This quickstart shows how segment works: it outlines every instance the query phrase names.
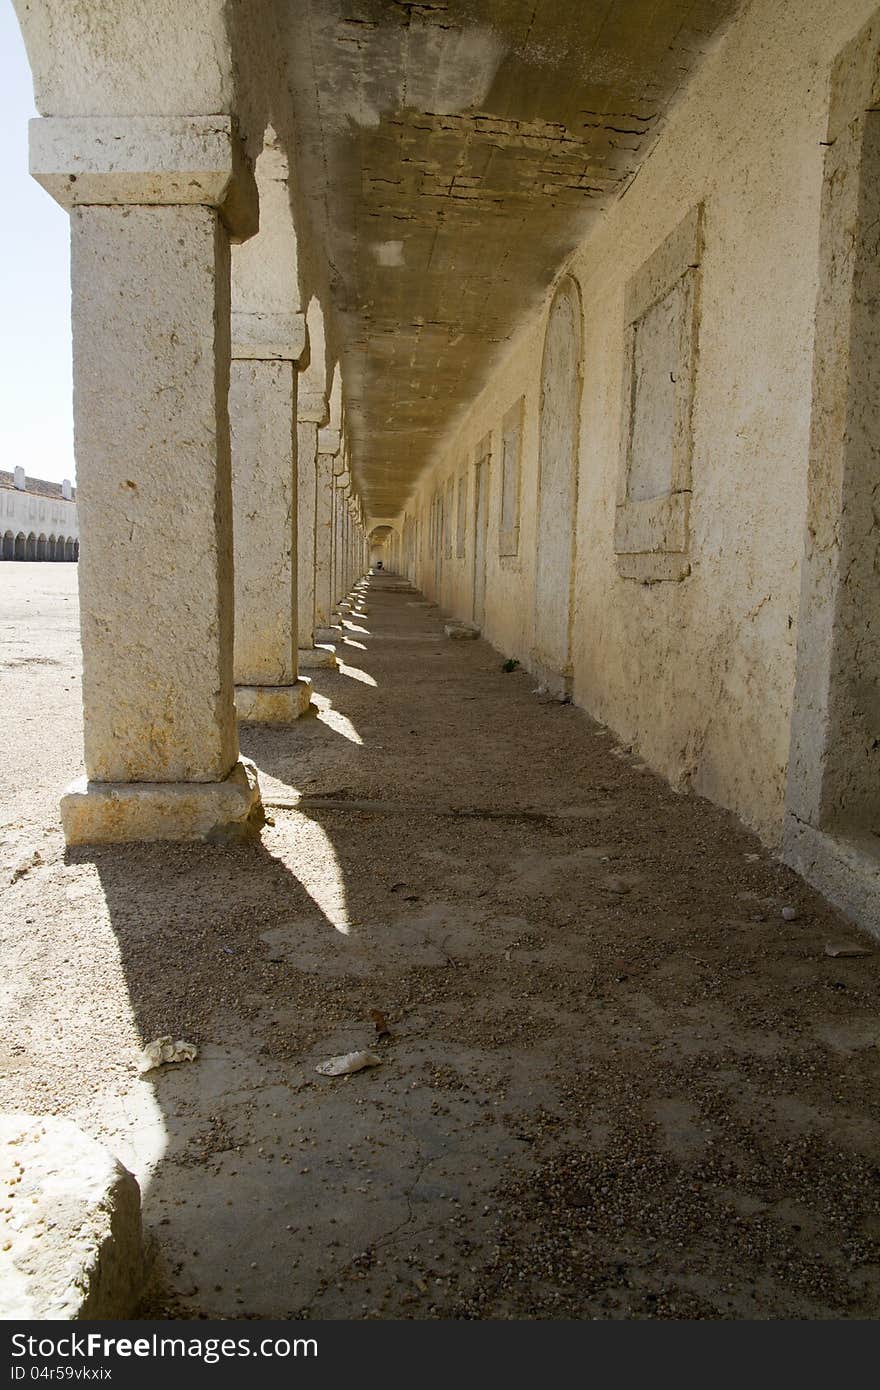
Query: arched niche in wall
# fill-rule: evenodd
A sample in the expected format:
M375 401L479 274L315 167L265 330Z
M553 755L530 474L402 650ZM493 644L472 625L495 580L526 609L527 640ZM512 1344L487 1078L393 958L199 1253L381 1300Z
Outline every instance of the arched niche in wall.
M571 640L578 481L578 449L582 363L582 312L579 288L572 276L565 276L555 292L548 319L541 370L533 661L536 672L548 687L558 693L567 693L571 683Z

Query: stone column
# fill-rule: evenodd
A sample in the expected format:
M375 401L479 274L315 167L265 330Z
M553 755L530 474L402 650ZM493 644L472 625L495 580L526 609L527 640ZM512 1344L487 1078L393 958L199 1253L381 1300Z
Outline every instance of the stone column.
M352 591L352 585L355 580L352 574L352 509L348 498L346 498L345 511L342 515L342 523L345 530L345 591L347 597Z
M318 431L315 545L315 642L320 643L332 643L342 635L337 627L332 625L332 616L336 596L333 590L333 549L335 488L334 483L334 464L340 448L340 435L338 430L328 427Z
M350 553L351 585L353 590L358 584L361 578L361 573L358 561L359 531L358 514L358 504L356 500L352 503L351 515L350 538Z
M300 406L298 420L298 468L299 488L298 513L298 624L299 662L302 669L335 667L336 659L332 646L316 642L316 627L326 627L327 619L319 623L317 594L319 578L318 551L319 427L327 417L327 399L322 395L313 402L303 401Z
M229 399L232 437L236 623L234 650L235 693L238 718L255 722L284 723L297 719L308 708L312 684L297 674L297 559L296 548L297 502L297 362L305 348L304 317L300 314L233 313L233 366Z
M31 173L70 212L74 402L81 554L79 569L83 655L84 755L86 774L65 792L60 807L68 844L236 836L254 833L263 821L254 766L239 759L233 697L233 593L230 457L227 399L230 345L229 236L250 236L257 228L256 192L229 116L42 118L31 122Z
M342 598L340 574L341 526L341 500L338 479L334 478L333 507L332 564L332 576L333 616L338 617L338 606Z
M298 642L301 653L307 654L314 649L315 583L314 569L317 477L317 444L318 424L309 420L298 420L297 430L298 483Z
M338 612L347 595L345 580L345 533L344 518L347 496L350 489L350 476L347 470L347 453L341 450L334 462L334 521L333 544L333 583L334 605Z
M345 502L348 480L347 473L336 477L335 496L334 557L334 588L335 604L337 608L346 597L345 575Z
M343 495L341 499L340 514L340 550L339 587L341 600L347 601L349 592L348 575L347 540L347 526L348 522L347 495Z

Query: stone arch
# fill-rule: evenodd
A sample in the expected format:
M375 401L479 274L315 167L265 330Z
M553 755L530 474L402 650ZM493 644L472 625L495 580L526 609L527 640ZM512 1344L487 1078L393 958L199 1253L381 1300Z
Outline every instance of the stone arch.
M72 562L74 558L74 541L72 537L68 537L65 542L65 561Z
M11 560L14 558L15 544L15 539L11 529L4 534L2 542L2 560Z
M23 532L16 534L14 545L14 556L15 560L26 560L26 538Z
M45 533L41 533L37 539L36 555L37 561L45 561L47 557L47 538Z
M392 525L382 524L373 527L368 533L369 549L369 564L373 569L380 561L384 570L390 570L392 566L391 555L393 544L397 533Z
M75 539L73 546L73 561L78 563L79 555L79 540Z
M35 561L37 558L37 545L35 533L31 532L27 537L26 546L26 559L29 561Z
M578 452L582 374L582 310L579 286L572 276L565 276L555 291L548 316L541 372L533 662L543 681L559 694L569 692L572 678L571 647L576 541L578 479Z
M63 561L65 557L65 546L66 542L64 536L59 536L56 541L55 548L54 559L57 561Z

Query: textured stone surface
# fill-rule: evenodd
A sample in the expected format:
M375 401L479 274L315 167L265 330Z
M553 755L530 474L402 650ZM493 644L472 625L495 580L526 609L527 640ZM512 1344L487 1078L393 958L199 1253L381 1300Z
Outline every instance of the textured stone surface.
M880 841L876 838L880 805L880 603L877 575L880 410L878 406L880 332L878 328L880 191L880 113L873 109L880 72L880 24L875 17L842 52L833 71L819 239L819 293L817 305L805 555L802 569L798 642L783 850L785 858L861 924L880 931Z
M299 677L294 683L286 685L236 686L236 709L240 720L263 723L284 723L297 719L309 709L311 690L311 682L306 678Z
M220 208L232 233L245 238L255 233L259 223L257 190L231 118L222 116L200 117L98 117L38 118L30 122L30 169L33 176L66 209L79 205L130 205L201 204Z
M230 419L232 432L235 557L235 684L290 686L296 679L296 563L295 540L296 512L296 369L290 361L233 360L230 390Z
M876 835L869 830L827 833L788 815L786 819L781 858L820 891L851 920L880 939L880 858L877 853Z
M227 777L221 782L100 783L81 778L72 783L61 798L61 816L67 845L91 845L139 840L239 839L258 834L263 819L256 767L246 759L239 759Z
M338 604L348 591L345 579L344 542L345 511L344 502L345 495L338 476L334 483L333 504L332 554L332 596L334 605Z
M308 648L300 648L298 654L299 666L300 670L332 668L338 663L333 646L316 643L316 645Z
M332 573L334 486L333 477L333 454L320 450L320 435L317 459L315 554L315 640L319 642L323 640L317 633L328 626L336 595L332 593L333 584Z
M315 612L317 462L317 425L312 421L297 420L297 590L298 640L301 649L311 649L314 640Z
M572 589L576 539L580 394L582 379L582 309L576 283L567 278L559 288L550 312L541 368L541 404L538 470L538 508L535 569L535 665L542 675L553 675L567 689L571 675Z
M223 0L192 0L184 12L168 0L153 0L112 13L102 4L72 7L64 0L15 0L34 76L37 105L42 113L82 116L130 111L159 116L178 111L226 112L233 97L232 66Z
M0 1249L0 1317L13 1320L116 1319L132 1316L144 1285L146 1266L141 1220L140 1191L136 1180L105 1147L66 1119L13 1112L0 1115L0 1209L3 1240Z
M302 313L275 313L232 311L232 354L234 358L247 359L297 361L305 350L306 343L305 322Z
M216 212L202 206L166 207L76 207L72 213L72 300L78 500L82 550L79 571L84 649L85 765L92 782L218 782L228 775L237 755L232 682L232 566L230 464L226 403L229 351L229 241Z
M797 678L788 801L792 813L819 828L860 825L873 829L880 806L880 604L877 575L880 408L878 404L880 340L877 305L880 294L880 112L850 109L851 122L827 151L822 215L820 272L805 562L803 572ZM836 78L839 87L856 61L848 50ZM873 36L875 61L880 32Z

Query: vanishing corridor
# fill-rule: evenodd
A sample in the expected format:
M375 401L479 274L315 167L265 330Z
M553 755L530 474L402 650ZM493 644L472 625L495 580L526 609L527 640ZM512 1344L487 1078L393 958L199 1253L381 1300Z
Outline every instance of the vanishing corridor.
M880 1305L880 1173L876 1156L879 957L827 955L825 947L858 946L858 936L729 815L705 801L675 794L579 710L540 695L485 642L449 642L434 606L377 578L346 626L338 671L313 672L316 712L285 728L242 727L242 751L257 762L269 824L254 845L140 844L65 851L53 799L80 757L75 568L6 566L0 608L6 644L0 699L22 712L0 789L15 817L0 827L6 881L3 1106L68 1115L105 1142L142 1181L145 1226L159 1241L159 1281L147 1310L163 1316L471 1317L874 1317ZM198 1061L137 1079L139 1046L165 1032L198 1043ZM383 1064L345 1080L316 1075L320 1060L363 1046L377 1049ZM373 1010L383 1015L392 1036L378 1040Z

